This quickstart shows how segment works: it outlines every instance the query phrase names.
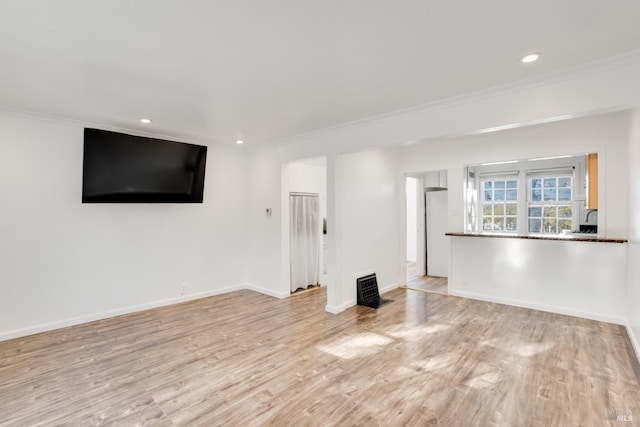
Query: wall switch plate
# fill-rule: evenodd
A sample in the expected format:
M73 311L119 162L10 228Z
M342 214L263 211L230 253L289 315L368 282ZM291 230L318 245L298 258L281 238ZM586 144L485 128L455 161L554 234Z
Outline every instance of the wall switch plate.
M271 216L272 212L272 209L270 208L266 208L265 211L265 215L267 216Z

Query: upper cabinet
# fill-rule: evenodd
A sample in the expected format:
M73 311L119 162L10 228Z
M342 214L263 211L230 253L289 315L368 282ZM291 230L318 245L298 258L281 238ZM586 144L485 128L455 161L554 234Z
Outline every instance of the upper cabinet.
M598 157L596 153L588 154L587 159L587 209L598 209Z

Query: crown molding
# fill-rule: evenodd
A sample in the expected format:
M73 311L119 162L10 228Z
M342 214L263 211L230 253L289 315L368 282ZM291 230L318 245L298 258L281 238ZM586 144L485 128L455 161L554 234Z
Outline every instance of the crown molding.
M233 150L252 151L277 147L284 147L300 143L310 138L333 134L365 125L371 125L401 118L405 118L465 104L489 99L496 97L528 90L547 85L584 77L603 71L640 63L640 49L623 54L527 79L512 83L497 86L408 108L368 117L335 125L296 135L271 142L259 147L237 146L206 139L189 137L160 132L150 132L138 129L83 120L31 111L22 110L0 105L0 114L77 127L89 127L141 136L171 140Z
M126 133L132 135L173 141L208 146L206 147L224 148L235 151L246 149L235 144L231 145L203 139L186 137L168 133L156 132L150 132L138 129L112 125L67 117L23 110L4 106L0 106L0 114L9 116L50 123L58 125L69 126L83 128L93 128L115 132Z
M278 146L286 146L300 143L309 138L332 134L364 125L370 125L392 120L414 116L452 107L533 89L539 87L589 76L603 71L640 63L640 49L631 52L546 74L512 83L496 86L486 89L425 104L369 117L297 135L281 140Z

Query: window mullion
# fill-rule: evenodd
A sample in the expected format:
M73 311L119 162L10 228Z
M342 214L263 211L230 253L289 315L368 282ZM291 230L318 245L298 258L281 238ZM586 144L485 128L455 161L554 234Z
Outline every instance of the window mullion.
M529 196L527 192L527 179L523 169L519 174L518 185L518 197L517 201L518 209L518 225L517 229L518 233L522 234L526 234L528 231L528 202Z

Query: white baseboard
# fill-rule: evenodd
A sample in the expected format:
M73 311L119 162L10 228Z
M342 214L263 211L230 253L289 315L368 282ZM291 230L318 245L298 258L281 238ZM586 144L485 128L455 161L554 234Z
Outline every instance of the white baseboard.
M542 305L523 301L496 297L464 291L455 290L449 289L449 294L455 296L484 301L508 305L525 308L583 318L610 323L616 324L624 326L626 322L623 318L593 313L574 310L562 307Z
M628 325L628 321L625 325L627 333L631 342L632 346L634 350L639 363L640 363L640 344L639 337L636 337L633 330L629 324Z
M342 312L351 307L356 305L358 301L352 300L336 306L326 305L325 310L330 313L337 314ZM399 283L394 283L378 290L381 295L385 293L394 290L402 285ZM373 273L373 271L365 273L359 273L358 277L363 277L361 276Z
M244 289L249 290L280 299L289 297L291 293L285 292L277 292L258 286L250 284L238 285L229 287L160 300L148 303L82 316L52 322L0 333L0 341L23 337L35 334L113 317L180 303L194 300L223 294ZM356 305L356 301L349 301L338 306L326 306L326 311L335 314L339 313L352 306ZM387 292L398 287L398 283L384 288L381 293Z
M250 284L246 284L243 288L245 289L254 291L263 294L277 298L281 299L289 297L292 294L289 292L277 292L258 286Z
M383 294L391 291L398 288L403 285L400 283L396 283L392 284L380 289L378 293Z
M335 314L341 313L342 312L351 307L356 305L356 301L355 300L351 300L339 305L335 306L326 305L325 310L330 313Z
M147 303L93 314L89 315L66 319L60 321L52 322L6 332L0 333L0 341L12 339L49 331L108 318L175 304L222 294L244 289L242 285L235 286L192 294Z

